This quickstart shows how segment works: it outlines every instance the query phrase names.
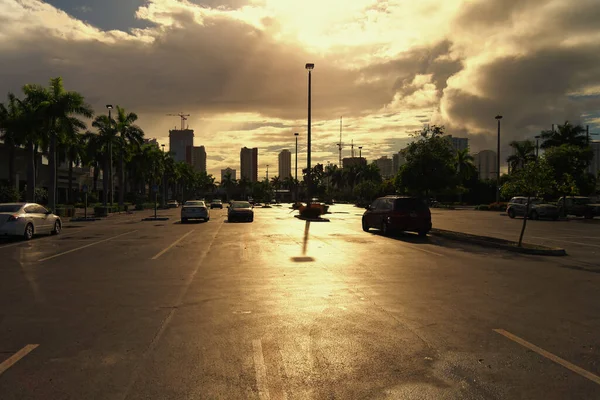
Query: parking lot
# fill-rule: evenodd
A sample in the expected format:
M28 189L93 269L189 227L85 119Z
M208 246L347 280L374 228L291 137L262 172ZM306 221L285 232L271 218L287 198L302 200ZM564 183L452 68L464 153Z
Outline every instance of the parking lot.
M345 204L331 207L330 222L309 223L297 219L287 205L267 209L256 208L253 223L227 223L225 210L212 210L210 222L180 224L177 209L162 211L167 221L140 221L150 212L113 216L98 222L66 223L61 235L24 242L0 242L0 398L4 399L209 399L438 398L461 399L575 399L600 397L600 274L594 272L600 221L530 221L526 241L559 245L570 254L565 257L537 257L506 253L432 237L422 238L409 234L385 237L375 231L364 233L359 222L363 210ZM434 227L513 239L518 237L521 220L511 220L498 212L432 210ZM563 268L586 264L588 269Z

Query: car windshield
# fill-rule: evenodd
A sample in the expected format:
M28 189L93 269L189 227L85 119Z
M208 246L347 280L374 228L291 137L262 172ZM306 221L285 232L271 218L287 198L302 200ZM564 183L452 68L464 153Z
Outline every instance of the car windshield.
M212 203L222 203L222 201L220 200L213 200Z
M427 206L424 201L416 198L400 198L395 200L395 210L410 210L421 211L427 209Z
M240 208L250 208L251 206L249 202L233 202L231 206L231 208L235 208L233 209Z
M0 205L0 213L12 212L16 212L23 206L19 205Z
M183 205L190 206L205 206L205 203L202 201L188 201Z

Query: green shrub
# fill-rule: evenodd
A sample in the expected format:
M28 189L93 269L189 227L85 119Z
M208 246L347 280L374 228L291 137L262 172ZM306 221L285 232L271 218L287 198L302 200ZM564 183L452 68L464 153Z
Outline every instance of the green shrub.
M507 203L503 202L494 202L496 203L491 203L489 206L489 210L492 211L505 211L507 207Z
M490 209L489 205L482 204L484 205L478 205L476 208L476 210L485 211L489 211Z
M4 187L0 187L0 203L5 203L18 202L20 198L20 194L18 190L17 189L13 187L3 186Z

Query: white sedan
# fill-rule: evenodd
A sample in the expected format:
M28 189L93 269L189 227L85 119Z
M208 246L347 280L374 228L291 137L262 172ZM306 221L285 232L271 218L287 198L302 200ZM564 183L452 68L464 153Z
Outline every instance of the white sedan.
M62 226L62 222L59 216L54 214L41 205L34 203L4 203L0 205L0 236L20 236L29 241L35 234L56 234L60 233Z
M210 214L205 202L198 200L191 200L185 202L181 209L181 222L184 223L191 219L201 219L207 222L210 218Z

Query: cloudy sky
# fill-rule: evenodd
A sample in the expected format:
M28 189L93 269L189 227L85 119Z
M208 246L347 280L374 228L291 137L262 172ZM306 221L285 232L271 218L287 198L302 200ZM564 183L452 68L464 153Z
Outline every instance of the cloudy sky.
M299 163L303 165L306 139L307 61L316 64L313 74L313 161L337 163L340 115L344 122L344 156L349 155L351 139L369 160L400 150L409 141L409 133L428 123L444 124L449 135L469 137L472 151L495 147L496 115L502 113L503 159L510 140L529 138L565 119L590 125L595 132L600 132L600 0L127 0L0 0L0 94L19 91L24 83L45 83L53 76L63 76L67 89L80 91L100 114L107 103L118 104L138 114L146 135L168 144L168 130L179 125L179 119L165 114L181 112L192 114L187 123L195 130L195 144L207 147L209 172L219 176L219 170L228 166L239 170L239 147L259 147L260 176L268 163L274 172L279 150L294 147L294 131L301 134Z

